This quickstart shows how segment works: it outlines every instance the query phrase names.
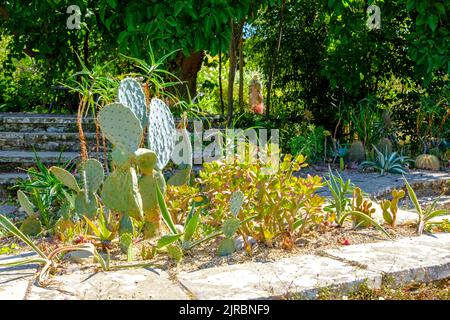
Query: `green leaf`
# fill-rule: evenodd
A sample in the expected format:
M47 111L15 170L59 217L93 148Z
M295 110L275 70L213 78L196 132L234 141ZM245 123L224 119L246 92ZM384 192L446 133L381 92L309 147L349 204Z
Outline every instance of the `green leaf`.
M169 235L165 235L163 236L158 240L157 247L158 248L160 249L169 245L177 241L181 238L183 234L171 234Z
M434 15L429 15L427 19L427 21L428 25L433 32L436 30L437 25L439 21L438 17Z
M176 229L173 221L167 209L163 194L162 193L158 184L156 188L157 192L157 197L159 206L161 210L161 213L164 221L169 228L172 232L173 234L177 234L177 230Z
M117 7L117 0L107 0L108 5L114 9Z
M225 238L220 244L218 250L218 255L221 256L226 256L232 254L235 250L235 244L234 240L230 238Z
M198 211L196 212L192 211L196 209L194 204L191 209L191 212L189 215L184 228L184 233L183 242L187 242L191 240L197 228L198 224L200 220L200 212ZM194 212L192 215L190 214Z
M379 230L386 235L389 239L393 240L393 239L381 225L374 220L369 216L362 212L358 211L352 211L347 213L343 216L343 220L344 219L349 216L355 215L357 216L366 222L369 223L377 229Z
M8 219L4 216L0 214L0 225L12 234L23 241L33 249L38 255L44 259L47 259L47 256L32 242L30 238L29 238L24 234Z
M191 168L189 167L182 169L177 172L171 177L169 179L167 182L168 185L179 186L183 185L188 183L190 176L191 172Z

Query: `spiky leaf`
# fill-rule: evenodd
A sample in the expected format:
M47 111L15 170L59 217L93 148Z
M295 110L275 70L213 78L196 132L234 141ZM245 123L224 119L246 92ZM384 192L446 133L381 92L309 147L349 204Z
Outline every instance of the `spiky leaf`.
M119 102L130 109L140 121L142 128L146 126L148 122L148 114L146 104L146 100L145 95L140 84L135 80L131 78L124 78L120 83L118 91L118 98Z
M244 200L244 194L240 191L236 191L235 193L234 191L231 197L230 204L232 214L236 217L237 216L242 205Z
M90 192L95 193L99 188L103 182L104 178L104 172L102 164L98 160L94 159L88 159L82 164L81 169L83 173L83 179L85 179L85 188Z

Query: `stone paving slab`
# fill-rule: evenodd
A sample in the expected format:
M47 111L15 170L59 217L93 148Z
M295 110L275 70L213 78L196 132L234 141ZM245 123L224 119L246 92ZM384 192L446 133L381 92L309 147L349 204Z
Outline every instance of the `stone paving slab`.
M405 238L398 241L388 241L376 243L355 245L344 247L337 249L331 249L324 251L329 255L355 263L359 263L367 266L369 270L388 275L394 279L397 283L413 281L433 281L450 277L450 234L439 234L441 235L428 236L424 235L419 237Z
M32 279L36 272L38 265L23 265L25 266L11 267L4 267L0 266L0 300L20 300L24 299L29 283ZM17 256L0 256L0 264L14 262L21 259L25 258L29 258L34 254L30 253L24 253Z
M108 272L88 273L78 272L52 277L54 283L48 288L43 288L33 285L26 299L33 300L125 300L129 299L138 300L183 300L188 299L188 295L175 283L170 280L168 274L162 270L140 268Z
M310 255L303 255L266 263L254 262L201 270L189 273L185 272L180 274L178 278L194 295L197 299L206 300L229 299L233 300L240 299L261 299L280 298L299 294L303 297L311 298L315 297L319 287L334 286L351 288L367 280L370 287L379 287L381 283L381 275L370 271L360 269L329 258Z

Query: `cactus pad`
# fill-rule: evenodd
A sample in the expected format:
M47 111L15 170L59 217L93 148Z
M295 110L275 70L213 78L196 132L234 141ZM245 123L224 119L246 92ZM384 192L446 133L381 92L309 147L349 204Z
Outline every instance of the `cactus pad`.
M218 255L221 256L226 256L232 254L235 250L235 243L233 239L231 238L225 238L220 244L218 250Z
M153 170L155 166L157 160L157 156L156 153L148 149L140 148L135 152L136 160L137 163L143 175L153 175Z
M234 217L230 218L229 218L226 220L225 221L222 229L224 234L227 238L230 238L236 233L240 226L241 222L240 220Z
M28 216L22 223L19 229L25 234L31 236L35 236L39 234L42 230L42 225L40 221L37 216Z
M191 167L187 167L176 172L167 182L167 184L174 186L180 186L188 183L189 181L190 176L191 172Z
M139 120L143 128L147 125L148 121L148 116L146 104L146 98L141 86L137 81L131 78L124 78L120 83L118 91L118 98L119 102L130 109L135 115Z
M82 191L77 194L75 200L75 211L79 216L84 215L90 219L94 218L97 212L98 206L97 199L93 193L92 192L88 192Z
M155 98L151 100L150 107L148 134L148 143L149 149L153 150L157 155L157 167L160 171L165 167L170 159L175 146L175 124L173 116L170 110L164 102Z
M111 210L123 213L137 219L143 218L142 199L139 193L136 172L131 168L127 171L115 171L105 180L101 194L104 204Z
M106 106L98 113L98 120L103 133L112 144L123 152L133 153L139 147L143 133L142 127L139 120L130 109L121 104L114 103Z
M233 193L231 197L230 204L232 214L236 217L243 203L244 199L244 195L241 191L237 191Z
M95 193L99 188L103 182L104 178L104 172L102 164L98 160L94 159L88 159L82 164L81 169L83 173L83 179L85 179L85 188L90 192Z
M75 178L71 173L64 169L54 166L49 169L49 171L55 175L58 180L62 182L65 186L77 192L81 191L80 190L80 189Z
M35 211L34 212L34 207L33 205L27 196L20 190L18 190L17 195L18 200L20 204L20 205L26 213L30 216L34 215Z

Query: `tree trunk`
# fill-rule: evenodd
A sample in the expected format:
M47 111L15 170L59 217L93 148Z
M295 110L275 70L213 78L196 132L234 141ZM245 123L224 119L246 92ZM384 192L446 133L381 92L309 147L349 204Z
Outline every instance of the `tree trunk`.
M242 35L242 31L244 23L243 20L237 24L231 21L232 27L232 31L231 35L230 44L229 56L230 62L228 80L228 88L227 101L228 105L227 124L228 127L231 127L233 119L233 94L234 96L233 89L236 72L237 60L236 52L237 54L238 40Z
M277 60L281 45L281 41L282 35L283 30L284 16L286 2L287 1L283 0L282 5L280 11L280 21L279 26L277 43L275 51L272 58L271 69L267 85L267 90L266 111L266 115L269 116L270 114L270 109L272 84L275 72L277 61Z
M241 31L241 35L238 41L239 45L239 96L239 106L241 114L244 113L244 70L243 45L242 33Z
M222 77L222 53L220 48L219 51L219 93L220 99L221 111L222 117L224 114L224 105L223 96Z
M181 81L184 83L176 87L179 97L186 99L190 98L192 99L196 96L197 92L197 75L200 70L202 66L203 60L205 53L204 51L198 51L196 52L192 52L190 56L186 57L183 53L180 52L175 61L175 65L173 67L172 73L176 74Z

